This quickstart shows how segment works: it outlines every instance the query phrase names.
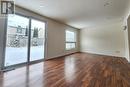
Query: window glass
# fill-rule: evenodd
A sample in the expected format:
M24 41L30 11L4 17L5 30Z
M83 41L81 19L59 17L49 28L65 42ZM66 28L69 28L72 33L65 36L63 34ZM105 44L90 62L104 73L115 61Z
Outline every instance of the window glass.
M66 50L68 50L72 49L76 47L76 44L74 43L66 43Z
M75 38L75 32L69 31L67 29L66 34L66 42L75 42L76 41Z
M66 31L66 50L70 50L75 48L76 46L76 36L75 32L67 30Z

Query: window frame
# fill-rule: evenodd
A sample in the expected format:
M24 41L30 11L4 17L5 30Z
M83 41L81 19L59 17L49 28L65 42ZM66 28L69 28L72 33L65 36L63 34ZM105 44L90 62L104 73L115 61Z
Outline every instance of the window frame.
M72 50L76 48L77 40L76 33L77 35L76 31L70 30L66 29L68 30L65 30L65 50L70 51L68 50ZM67 34L67 31L75 33L74 34L74 39L76 40L72 41L67 41L66 34L67 36L66 32ZM67 45L68 44L74 44L74 47L67 48L66 44Z

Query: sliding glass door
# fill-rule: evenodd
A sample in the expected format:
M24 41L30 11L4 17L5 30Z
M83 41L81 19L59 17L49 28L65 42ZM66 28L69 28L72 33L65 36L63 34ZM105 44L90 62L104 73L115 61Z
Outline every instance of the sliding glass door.
M44 55L44 49L45 35L45 23L37 20L32 19L31 22L31 45L30 49L31 47L30 52L30 61L40 60L43 59Z
M5 66L15 65L16 64L23 63L27 62L27 54L28 48L27 50L28 46L27 48L28 44L28 36L25 34L28 32L29 26L29 20L28 18L17 15L13 16L14 15L9 15L8 17L7 28L6 41L6 45L5 60Z
M5 59L5 61L4 66L6 67L19 64L27 63L31 61L42 60L44 57L44 50L45 34L45 23L37 20L35 20L31 18L18 15L9 15L8 18L7 25L6 42Z

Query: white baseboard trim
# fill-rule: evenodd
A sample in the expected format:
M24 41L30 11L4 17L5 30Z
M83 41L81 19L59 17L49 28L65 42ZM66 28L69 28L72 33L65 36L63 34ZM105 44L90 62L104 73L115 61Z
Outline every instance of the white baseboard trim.
M87 53L94 54L107 56L120 57L125 58L125 56L120 56L107 54L100 53L92 52L82 51L80 52Z
M80 52L78 51L75 52L67 53L63 55L53 56L55 57L46 58L45 60L55 59L56 58L63 57L69 55Z

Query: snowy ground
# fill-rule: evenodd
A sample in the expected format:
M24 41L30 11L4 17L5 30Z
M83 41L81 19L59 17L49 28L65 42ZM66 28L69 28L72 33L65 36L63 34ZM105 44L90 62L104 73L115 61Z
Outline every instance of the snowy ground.
M13 48L15 47L7 47L6 49L5 62L5 66L7 66L17 64L22 63L27 61L27 48L25 47ZM44 58L44 47L42 46L37 46L35 47L31 47L31 51L30 56L31 60L30 58L31 61L38 60Z

